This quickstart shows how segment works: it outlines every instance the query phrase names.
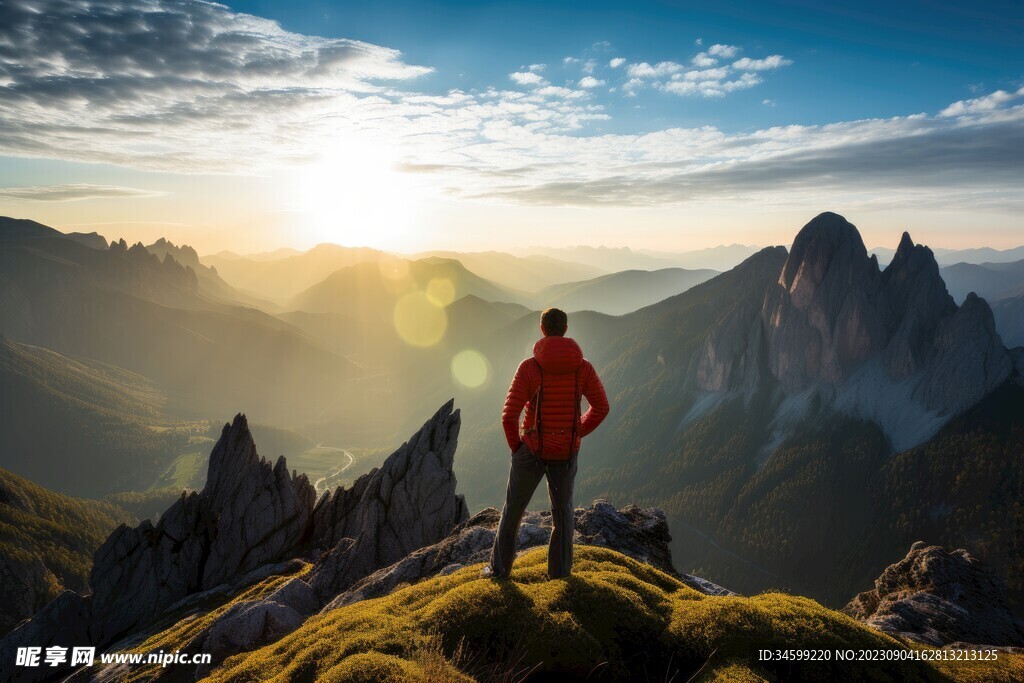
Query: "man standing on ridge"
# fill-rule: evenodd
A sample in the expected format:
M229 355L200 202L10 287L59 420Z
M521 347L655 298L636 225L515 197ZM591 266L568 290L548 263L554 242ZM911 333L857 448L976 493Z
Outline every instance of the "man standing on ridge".
M603 384L575 340L565 337L568 325L566 312L551 307L541 314L540 327L543 337L534 344L533 355L519 365L508 392L502 413L502 424L512 455L505 500L489 564L483 571L485 576L504 579L511 572L521 518L541 478L546 474L553 522L548 554L548 578L567 577L571 572L574 524L573 488L581 439L596 429L610 411ZM590 408L581 416L580 397L586 397ZM521 430L519 419L525 406L526 411Z

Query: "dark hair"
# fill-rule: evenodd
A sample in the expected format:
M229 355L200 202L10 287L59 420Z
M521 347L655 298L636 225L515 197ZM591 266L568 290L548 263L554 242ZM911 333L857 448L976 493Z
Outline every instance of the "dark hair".
M541 327L544 333L549 336L564 336L567 329L567 314L563 311L557 308L548 308L541 313Z

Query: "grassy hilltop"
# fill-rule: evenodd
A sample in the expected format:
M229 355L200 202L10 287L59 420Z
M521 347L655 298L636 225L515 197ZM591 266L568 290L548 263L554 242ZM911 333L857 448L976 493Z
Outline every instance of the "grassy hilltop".
M1000 653L997 663L758 663L758 648L909 649L907 645L806 598L777 593L745 597L708 597L668 575L611 550L580 545L572 578L549 582L545 575L545 550L538 549L521 556L510 582L481 579L479 565L404 588L383 598L361 602L311 618L297 631L267 647L231 658L210 677L215 681L423 681L603 680L608 681L772 681L795 680L876 681L968 681L1021 680L1024 675L1024 656Z

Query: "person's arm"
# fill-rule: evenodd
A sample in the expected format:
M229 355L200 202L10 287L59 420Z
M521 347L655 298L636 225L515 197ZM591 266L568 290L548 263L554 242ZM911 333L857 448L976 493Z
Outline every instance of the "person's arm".
M529 359L520 364L515 374L507 394L504 404L501 417L502 425L509 446L513 453L518 449L521 442L520 435L520 416L529 398L529 384L527 374L527 366Z
M595 369L590 365L590 372L582 388L583 396L587 399L589 407L586 413L582 416L579 426L579 433L581 438L586 436L595 430L608 414L610 409L609 404L604 387Z

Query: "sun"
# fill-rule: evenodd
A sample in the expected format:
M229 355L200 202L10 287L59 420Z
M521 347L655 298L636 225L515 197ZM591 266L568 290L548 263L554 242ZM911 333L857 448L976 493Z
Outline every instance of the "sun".
M406 174L395 170L399 155L393 146L363 136L349 135L331 141L312 161L298 169L294 176L294 210L311 237L317 242L332 242L348 245L369 246L384 249L399 249L415 235L422 189Z

